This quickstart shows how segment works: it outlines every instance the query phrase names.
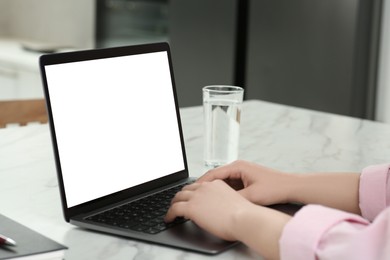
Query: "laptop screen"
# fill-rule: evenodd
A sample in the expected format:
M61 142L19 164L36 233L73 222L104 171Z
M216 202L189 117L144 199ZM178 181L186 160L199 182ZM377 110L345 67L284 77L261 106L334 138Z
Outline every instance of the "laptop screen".
M72 207L185 169L185 165L181 142L167 51L149 53L48 65L44 67L51 106L53 124L54 124L65 192L68 207Z

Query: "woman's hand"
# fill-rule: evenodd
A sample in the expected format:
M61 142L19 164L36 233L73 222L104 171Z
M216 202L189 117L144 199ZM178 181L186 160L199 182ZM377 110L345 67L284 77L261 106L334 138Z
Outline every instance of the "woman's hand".
M263 205L268 205L291 202L289 196L290 189L292 182L295 177L294 175L272 169L253 163L245 161L236 161L232 163L209 171L204 175L198 179L197 183L207 182L219 179L223 180L236 190L243 196L250 201L256 204Z
M327 173L312 173L298 174L286 173L265 167L257 164L244 161L237 161L230 164L209 171L205 175L198 179L198 183L206 182L218 179L223 180L236 190L243 196L250 201L256 204L263 205L269 205L281 203L290 203L295 202L303 204L318 204L339 209L361 215L359 205L359 187L360 175L356 173L341 172Z
M246 208L255 206L244 198L234 190L221 180L216 180L211 182L196 183L186 186L179 192L175 196L172 201L171 207L168 211L165 218L165 222L171 222L177 217L183 217L193 221L202 228L215 235L223 239L232 241L237 240L237 238L233 230L235 213Z
M279 240L285 226L291 217L285 214L272 209L256 205L250 202L224 182L221 180L214 180L210 182L199 182L186 186L179 192L175 196L165 218L165 222L171 222L177 217L184 217L193 221L202 228L214 235L223 239L233 241L237 240L244 243L266 258L273 259L279 258Z

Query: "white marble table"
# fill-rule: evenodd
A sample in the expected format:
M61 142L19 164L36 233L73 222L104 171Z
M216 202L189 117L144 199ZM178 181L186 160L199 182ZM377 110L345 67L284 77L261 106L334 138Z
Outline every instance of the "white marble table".
M48 125L36 125L23 127L0 129L0 213L12 218L69 247L65 259L198 259L253 259L260 258L252 251L242 245L216 256L207 256L126 239L82 230L66 223L62 216ZM243 106L240 151L240 158L257 162L271 167L294 172L321 171L360 171L365 165L388 162L390 158L390 125L336 115L329 114L258 101L246 101ZM203 133L202 124L202 107L181 109L182 121L186 145L190 175L199 176L204 172L202 156Z

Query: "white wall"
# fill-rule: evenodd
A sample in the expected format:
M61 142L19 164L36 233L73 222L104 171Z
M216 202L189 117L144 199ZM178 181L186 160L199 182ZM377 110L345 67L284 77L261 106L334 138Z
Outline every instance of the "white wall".
M377 96L376 111L376 120L388 123L390 123L390 0L384 0L383 5L382 35L380 53L379 69L378 86Z
M26 40L30 40L70 46L78 48L90 48L94 46L95 0L28 0L0 0L0 36L4 36Z

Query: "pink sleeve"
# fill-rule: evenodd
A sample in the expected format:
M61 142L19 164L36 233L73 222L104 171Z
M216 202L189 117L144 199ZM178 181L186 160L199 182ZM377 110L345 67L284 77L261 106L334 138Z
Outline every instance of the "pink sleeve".
M360 177L359 198L359 204L361 211L363 217L371 221L385 208L390 205L389 164L383 164L381 165L377 165L371 166L364 168Z
M288 222L283 231L280 241L281 259L306 259L304 260L316 259L316 253L320 242L325 233L326 233L337 225L344 221L348 221L357 225L368 225L369 222L357 215L352 214L337 210L318 205L308 205L299 210L292 219Z
M388 178L389 170L389 165L380 165L378 166L372 166L364 169L361 176L359 192L360 207L363 215L366 219L360 216L329 208L317 205L309 205L304 207L299 211L295 215L287 224L284 229L280 241L281 259L390 259L390 207L386 208L389 203L390 186ZM375 221L371 224L367 219L371 220L375 218Z
M322 236L317 249L316 254L318 259L384 259L390 259L390 207L384 210L375 218L374 222L368 224L362 225L348 221L345 221L335 226Z

